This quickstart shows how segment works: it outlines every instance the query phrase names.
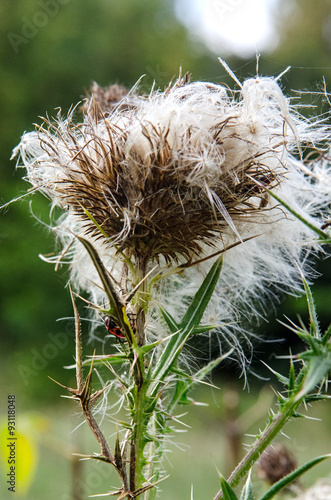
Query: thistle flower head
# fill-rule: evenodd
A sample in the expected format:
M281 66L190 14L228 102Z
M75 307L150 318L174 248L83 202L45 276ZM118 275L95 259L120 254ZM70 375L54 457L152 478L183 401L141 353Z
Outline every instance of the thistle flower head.
M310 250L319 248L311 226L323 224L330 201L330 192L324 187L330 180L330 169L317 161L305 160L305 150L319 152L319 145L330 138L327 128L317 120L313 122L302 117L283 94L275 79L258 77L246 80L238 93L216 84L201 82L190 83L186 74L163 92L153 91L149 96L138 96L134 90L127 93L120 86L102 90L94 84L91 96L83 107L84 119L78 124L74 119L74 109L65 119L60 115L53 121L46 120L38 130L24 135L14 154L20 157L19 165L26 168L28 181L52 200L52 204L64 210L56 229L63 241L72 241L73 234L91 238L107 268L117 277L121 277L123 265L116 257L121 256L136 264L144 261L144 266L182 264L205 258L242 242L225 254L223 271L208 313L214 324L233 323L241 310L248 316L261 314L256 309L256 301L281 289L297 290L300 274ZM187 298L198 287L199 273L205 274L204 263L198 268L189 268L184 275L170 278L159 289L159 299L181 315ZM69 254L73 274L79 286L87 288L99 304L104 299L95 270L86 263L86 256L80 244L74 241ZM285 204L280 204L269 192L275 193Z
M65 120L60 115L54 123L46 121L38 133L27 134L23 137L20 148L23 161L28 170L28 180L51 198L53 202L76 217L86 232L100 238L98 226L102 229L109 246L116 244L119 250L128 254L139 254L150 261L162 255L168 261L182 256L188 259L201 253L204 245L214 246L227 235L240 234L242 225L256 220L267 210L266 190L278 186L288 169L287 158L289 149L295 147L297 141L288 116L288 105L278 86L269 79L261 83L255 79L245 82L239 100L228 94L223 86L203 83L187 84L181 80L163 93L156 92L147 98L126 96L122 88L105 91L93 87L94 98L84 108L84 123L74 124L72 112Z

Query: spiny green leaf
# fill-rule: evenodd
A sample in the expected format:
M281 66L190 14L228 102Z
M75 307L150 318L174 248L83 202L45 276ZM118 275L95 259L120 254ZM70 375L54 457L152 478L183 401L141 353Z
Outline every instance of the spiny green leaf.
M268 491L260 500L269 500L272 498L284 488L290 484L307 471L319 463L326 459L331 457L331 453L327 455L324 455L313 459L297 469L286 476L272 486Z
M305 402L308 403L315 401L326 400L331 398L331 396L325 394L315 393L317 394L312 394L305 397Z
M295 381L296 387L300 387L300 383L301 384L303 380L306 375L307 371L307 365L305 364L304 363L300 370L296 376L296 380Z
M161 342L162 344L162 339L159 340L154 342L150 344L146 344L140 347L139 346L139 351L144 354L148 353L149 352L159 345Z
M310 360L308 369L302 389L297 397L298 399L308 394L316 388L323 380L328 374L331 370L331 352L327 351L324 355L319 356L315 356Z
M185 331L179 330L178 332L172 335L165 349L158 360L157 365L152 375L152 379L156 380L156 384L153 391L153 396L158 390L159 383L163 381L164 377L169 373L172 368L182 349L186 341L191 335L191 331Z
M173 409L177 404L186 405L192 405L193 401L193 399L188 397L189 387L188 389L188 384L183 380L178 380L176 386L176 390L171 402L169 409L168 408L166 412L170 414Z
M312 350L318 353L320 352L321 341L307 332L301 330L296 332L297 335L310 346Z
M301 275L303 282L307 300L309 314L310 322L310 331L311 335L319 339L321 338L321 335L319 327L317 315L313 297L310 287L309 287L307 282L302 273L301 274Z
M331 322L324 334L322 338L322 344L325 345L326 345L329 340L331 337Z
M168 312L161 308L160 309L162 314L164 318L171 333L174 333L180 330L180 326ZM195 335L207 332L208 331L213 330L218 326L214 325L199 325L194 327L192 331L192 335Z
M226 480L222 477L221 478L221 486L223 494L224 500L238 500L238 498L233 490Z
M202 325L194 327L193 332L192 330L192 335L195 335L207 332L213 330L218 327L215 325Z
M205 366L193 375L189 375L181 371L177 370L175 372L180 377L177 382L176 391L173 397L167 410L168 413L172 413L174 407L178 404L191 404L193 400L187 397L188 392L193 389L193 387L206 378L209 373L215 368L227 357L234 351L232 350L227 353L211 361Z
M206 376L214 370L221 362L232 354L234 350L234 348L232 348L226 353L213 360L211 360L208 364L203 367L195 374L194 373L193 382L195 383L202 380L206 378Z

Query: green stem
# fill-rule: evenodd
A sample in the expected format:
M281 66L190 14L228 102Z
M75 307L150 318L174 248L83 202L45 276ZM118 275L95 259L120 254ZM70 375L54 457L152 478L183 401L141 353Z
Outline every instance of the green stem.
M150 447L148 471L147 474L148 478L153 478L154 483L158 481L160 476L161 469L160 468L161 460L161 456L158 451L157 443L151 441ZM145 492L144 496L144 500L156 500L157 489L154 487ZM157 425L155 413L154 412L152 419L150 423L151 431L156 437L157 433ZM155 468L155 463L157 465Z
M131 492L141 488L144 481L143 470L146 463L144 455L144 450L146 443L146 439L148 420L145 410L147 393L149 386L149 382L146 378L144 363L144 355L140 347L145 344L145 333L146 283L145 277L147 264L146 260L137 256L136 261L136 266L135 279L139 282L143 280L136 295L136 301L135 305L136 311L136 333L135 333L137 344L134 348L134 354L135 392L133 415L133 429L130 470L131 485Z
M268 426L250 450L237 466L228 478L227 481L234 489L240 482L248 473L251 468L258 459L262 453L278 434L287 422L293 415L302 401L302 399L298 400L295 398L287 404L285 408L280 412ZM223 495L222 490L219 490L213 500L220 500L224 498Z
M145 311L147 310L148 302L148 291L147 293L148 286L146 277L147 261L145 258L137 256L136 259L136 267L134 275L134 281L136 284L142 282L133 300L133 304L135 305L136 315L136 339L139 346L145 345Z
M134 461L130 466L134 466L134 485L131 485L131 490L135 490L141 488L144 478L142 472L145 463L144 454L144 450L146 442L145 438L146 428L145 402L146 394L146 383L143 383L141 386L137 388L135 403L134 425L133 430L133 439Z

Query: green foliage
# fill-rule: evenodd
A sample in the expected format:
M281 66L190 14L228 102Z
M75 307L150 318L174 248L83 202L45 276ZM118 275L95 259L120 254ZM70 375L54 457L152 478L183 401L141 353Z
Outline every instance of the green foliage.
M195 328L198 327L204 312L210 300L220 274L222 266L222 256L216 261L207 275L203 283L198 290L181 322L177 324L170 314L163 310L161 311L166 322L172 334L164 351L159 359L155 371L153 372L152 379L161 381L169 372L188 338L195 333Z
M164 309L162 313L170 331L170 336L162 341L167 345L156 358L153 351L159 346L160 342L140 346L126 316L126 304L122 303L115 290L110 276L93 245L83 238L78 238L86 249L97 271L109 301L109 310L106 311L125 332L127 342L120 351L120 355L99 357L111 370L122 391L126 402L125 407L131 419L122 425L131 433L120 443L118 436L115 445L115 461L108 445L90 410L97 400L107 388L92 393L92 373L94 358L90 364L90 372L84 381L83 377L82 342L80 323L77 307L73 301L76 329L76 368L77 390L64 386L81 404L84 416L101 447L101 453L96 458L114 464L123 482L123 492L128 488L127 477L130 477L131 492L138 496L145 482L150 480L145 474L145 468L149 464L149 475L158 479L160 474L159 462L163 451L163 440L169 432L168 421L175 418L173 412L177 404L189 404L188 394L194 385L203 380L213 368L223 360L225 356L211 362L192 377L178 367L178 358L188 338L195 334L218 281L222 266L222 256L216 260L192 300L182 320L178 323ZM124 451L129 440L132 455L128 473ZM115 367L130 363L129 374L115 371ZM148 452L151 457L147 462L146 445L153 445L155 449Z
M126 316L126 305L121 302L112 284L112 280L91 243L83 239L79 238L87 250L98 273L109 300L110 307L107 311L125 331L128 344L123 346L119 355L99 358L110 368L121 388L131 420L121 424L131 433L120 444L118 436L115 444L116 466L123 483L123 492L127 487L127 473L132 478L130 482L132 494L138 495L149 481L145 471L148 465L148 474L159 481L161 472L158 465L162 457L164 440L171 431L169 422L178 420L174 415L177 404L187 405L193 402L188 396L193 386L202 381L225 357L220 357L192 375L185 373L178 364L178 359L185 344L200 326L200 321L211 298L222 269L222 256L216 260L191 301L181 321L177 322L165 309L161 310L171 335L153 344L140 346ZM304 325L290 327L308 346L302 353L296 356L302 367L297 371L290 357L289 377L285 377L274 370L271 371L285 387L285 391L278 394L279 411L271 415L264 431L260 433L251 449L232 473L227 480L221 477L221 489L214 499L238 500L234 488L248 475L246 482L242 490L240 500L249 500L253 498L250 470L261 454L279 433L290 419L299 415L297 411L301 404L314 401L324 397L321 393L321 388L331 369L330 356L330 339L331 327L322 335L312 294L307 282L303 279L306 295L310 321L309 330ZM96 401L106 388L91 394L92 364L85 382L83 382L81 354L76 355L77 389L68 389L75 397L80 399L85 417L101 446L100 459L113 464L112 454L106 441L98 426L96 432L92 425L93 417L85 414L92 405L84 399ZM271 487L260 500L269 500L312 467L330 456L326 455L310 461L289 474ZM78 313L75 305L77 353L81 353L81 338ZM128 438L131 448L130 473L127 468L122 450L126 450ZM114 370L121 365L130 364L129 375ZM155 356L154 350L163 344L166 346ZM151 447L148 452L149 460L146 451L147 446ZM149 482L148 489L154 485Z
M307 283L303 278L304 285L306 293L310 322L309 330L303 326L290 327L297 335L305 341L307 348L295 357L301 364L301 368L296 372L294 368L293 359L290 359L289 377L285 377L274 370L272 372L284 386L285 390L277 395L279 408L277 413L272 412L264 431L258 435L255 443L233 472L228 479L228 486L235 487L248 473L261 454L279 433L291 418L301 416L297 410L302 403L306 403L329 397L321 393L324 382L327 383L331 367L330 359L331 345L330 338L331 328L329 327L323 335L320 331L317 314L311 291ZM309 469L331 455L326 455L310 461L275 484L261 500L269 500L281 490ZM227 498L224 493L224 481L221 490L214 499Z

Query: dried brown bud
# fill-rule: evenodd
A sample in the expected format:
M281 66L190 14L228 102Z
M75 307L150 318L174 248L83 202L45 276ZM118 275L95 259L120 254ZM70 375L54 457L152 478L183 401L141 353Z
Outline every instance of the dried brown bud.
M268 483L273 484L296 469L297 463L294 457L284 445L278 443L267 448L262 455L259 461L259 468L258 473L259 477L267 481Z
M122 85L114 84L107 87L101 87L94 81L87 94L87 98L82 106L81 105L80 111L84 113L93 113L94 118L97 120L101 119L103 114L107 115L113 111L115 107L119 107L122 109L128 109L130 106L130 99L125 100L124 98L128 95L128 89Z

